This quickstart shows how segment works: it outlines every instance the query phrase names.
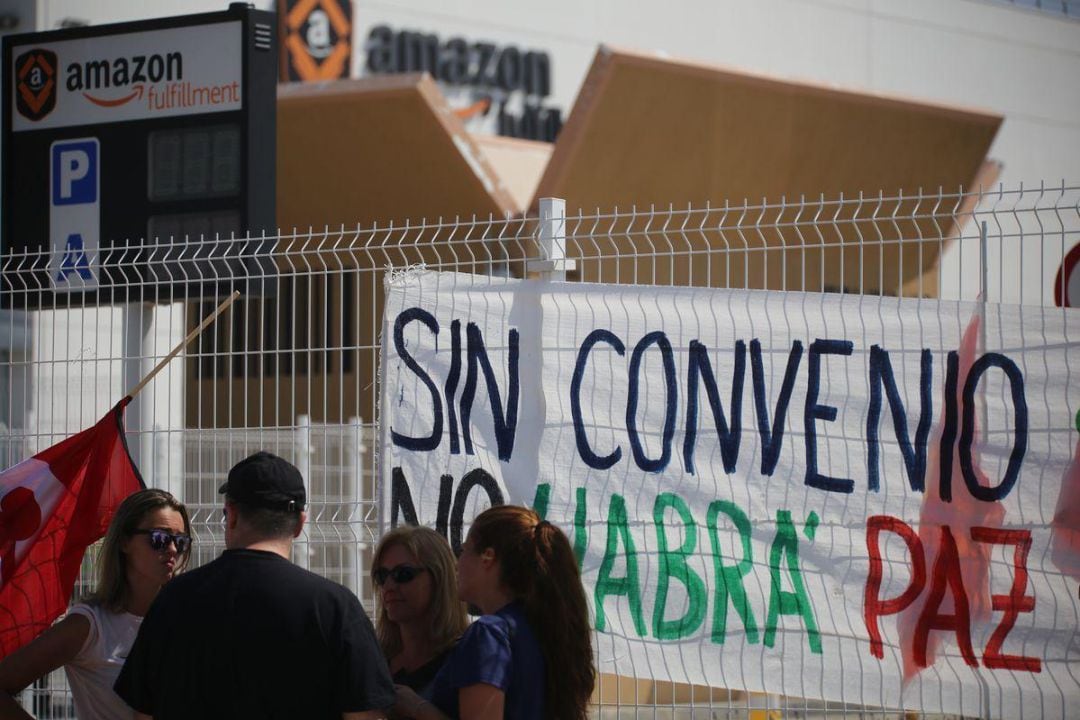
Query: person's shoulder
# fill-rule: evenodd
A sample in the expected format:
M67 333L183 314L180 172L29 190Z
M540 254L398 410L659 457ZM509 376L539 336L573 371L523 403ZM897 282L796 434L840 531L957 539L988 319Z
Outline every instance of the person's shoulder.
M282 559L280 564L274 563L274 571L280 573L279 577L285 578L292 590L291 594L295 597L306 596L318 599L330 600L338 604L362 609L359 599L353 592L343 585L335 581L296 565L290 561Z
M339 583L305 570L309 574L313 576L313 580L315 591L327 598L331 599L338 606L346 608L352 613L367 616L359 599L353 591Z
M464 643L491 640L502 643L508 642L512 634L512 625L506 618L498 614L484 614L472 622L465 631L459 643Z
M532 631L524 608L520 603L515 601L504 607L495 614L508 628L511 632L515 632L520 628Z
M88 598L75 603L68 608L64 619L77 616L85 618L90 622L92 626L97 626L104 622L108 622L115 618L127 615L127 613L110 609L105 606L93 598Z
M474 621L470 627L475 626L487 629L507 629L510 625L508 618L503 615L496 613L491 614L486 614L482 615Z
M289 559L275 553L259 551L257 560L264 564L266 571L288 576L291 582L300 583L313 587L332 589L342 587L340 584L296 564Z
M99 604L91 600L82 600L71 605L67 610L68 615L75 614L89 616L95 616L103 610Z
M493 616L501 621L500 627L504 628L508 640L515 648L520 649L524 647L533 646L539 647L539 640L525 612L524 608L520 602L514 602L501 609Z
M465 631L455 646L451 658L443 667L457 668L453 671L460 681L462 673L468 677L468 682L461 681L460 687L480 681L505 689L505 678L496 680L488 675L491 668L503 668L512 656L512 635L509 625L505 619L495 614L485 614L473 621ZM473 668L475 672L462 669Z
M96 628L101 624L101 613L109 612L96 603L88 600L84 600L76 603L69 607L61 621L70 623L76 622L90 625L88 631L92 634L96 632Z
M173 577L163 586L154 601L154 606L167 604L188 597L193 594L199 594L206 583L216 576L220 569L221 558L217 558L204 565L187 570Z
M186 585L200 582L215 574L222 565L222 558L218 557L201 566L189 569L173 577L163 588L178 587L182 587Z

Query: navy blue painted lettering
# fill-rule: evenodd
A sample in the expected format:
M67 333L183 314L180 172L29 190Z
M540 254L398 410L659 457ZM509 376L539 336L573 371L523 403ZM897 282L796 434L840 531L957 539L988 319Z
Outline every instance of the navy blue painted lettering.
M459 454L460 450L456 409L455 402L455 396L461 372L461 362L460 358L461 350L461 320L453 320L451 324L451 362L447 378L444 386L445 392L450 441L450 454Z
M868 488L878 492L880 484L880 454L879 435L880 417L883 403L882 389L889 403L894 431L906 468L910 487L913 491L924 492L928 442L933 409L932 402L932 352L928 349L923 349L921 354L920 391L920 415L913 447L908 430L907 413L899 392L888 352L877 345L872 345L870 352L870 397L866 428L868 459Z
M404 515L405 524L415 526L419 524L415 507L407 480L401 467L393 467L392 472L391 497L391 529L396 528L399 523L399 515Z
M509 330L508 355L508 371L509 383L505 416L498 386L493 369L487 355L480 329L471 321L466 328L468 367L461 403L461 427L466 455L474 455L471 433L470 419L477 386L477 369L482 370L490 403L499 460L509 461L512 454L515 439L519 396L519 335L516 329Z
M644 336L637 344L631 356L629 371L629 382L626 415L626 425L634 459L640 469L647 472L661 472L670 462L672 440L674 433L678 398L673 350L667 336L661 331L654 331ZM666 409L663 430L661 456L654 459L647 456L640 438L637 423L637 411L640 389L640 370L644 353L652 343L660 348L666 391Z
M393 444L411 451L429 451L438 447L442 433L442 403L436 386L432 379L420 366L407 349L404 338L404 327L414 320L423 323L436 337L439 332L438 322L429 312L415 306L400 313L395 320L393 332L393 340L397 354L405 364L420 380L428 389L431 395L434 418L431 435L418 438L403 435L391 429L391 437Z
M1011 359L999 353L986 353L972 365L964 384L962 426L958 449L960 467L967 487L972 496L984 502L994 502L1006 497L1018 479L1021 464L1026 451L1028 428L1028 412L1024 390L1024 380L1021 371ZM1015 436L1004 477L996 487L987 487L980 484L974 470L972 456L975 416L975 393L982 375L993 366L1004 371L1010 384L1014 415L1013 431Z
M959 358L957 351L950 351L947 356L947 362L944 392L945 414L939 448L939 497L946 502L951 502L952 497L951 488L954 444L956 440L957 426L957 393Z
M693 455L695 450L698 421L698 380L704 384L720 446L725 473L735 473L741 438L741 415L745 366L746 344L741 340L736 341L730 405L731 423L729 428L720 398L717 383L709 358L707 347L694 338L689 344L686 424L683 451L685 469L689 474L694 475Z
M816 436L816 424L818 420L829 422L835 421L838 412L836 407L818 403L820 387L821 355L833 355L850 356L853 351L853 342L845 340L817 339L810 345L808 357L808 383L804 419L806 466L805 485L828 492L853 493L854 481L848 478L836 478L818 473L818 467Z
M760 341L755 338L750 342L750 351L755 404L762 451L761 470L762 475L771 476L775 470L782 445L786 414L803 350L802 344L797 340L793 341L787 364L784 378L776 405L771 432L769 425L769 417L762 359L762 350Z
M581 407L580 392L589 353L597 342L606 342L622 357L625 353L625 347L621 340L610 331L603 329L596 329L589 334L580 346L571 382L570 393L570 403L576 444L579 455L588 466L595 469L609 469L621 459L621 447L616 447L614 451L605 456L599 456L591 449L585 430Z
M480 467L471 471L464 476L456 491L453 506L450 525L450 543L455 556L460 555L463 542L462 536L464 523L464 514L469 495L475 487L480 487L486 492L490 506L502 505L505 501L502 492L494 478L485 470Z
M444 474L440 478L440 486L436 522L436 531L444 537L448 537L447 533L453 492L453 487L454 479L452 475Z

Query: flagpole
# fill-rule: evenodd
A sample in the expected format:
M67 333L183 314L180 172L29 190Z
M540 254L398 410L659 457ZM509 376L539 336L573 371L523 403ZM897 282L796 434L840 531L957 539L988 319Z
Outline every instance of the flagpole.
M127 398L132 399L175 357L193 340L198 336L223 312L240 296L240 291L235 291L227 298L208 316L195 328L136 385L132 390L127 393Z

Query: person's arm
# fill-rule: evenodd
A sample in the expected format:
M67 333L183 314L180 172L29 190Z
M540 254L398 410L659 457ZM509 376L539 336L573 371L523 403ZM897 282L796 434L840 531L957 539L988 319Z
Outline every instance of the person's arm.
M505 695L503 690L485 683L478 683L458 690L459 716L471 720L503 720ZM412 720L450 720L437 707L408 688L400 685L396 686L398 701L394 709Z
M487 684L476 684L459 689L459 717L479 720L501 720L504 716L504 707L505 695L503 690Z
M19 707L13 696L38 678L64 665L76 656L85 643L90 631L90 622L84 615L72 614L48 629L37 638L0 661L0 720L25 720L32 717Z
M339 587L343 613L345 617L344 628L332 641L339 643L334 655L340 659L336 664L336 676L332 682L337 698L336 706L346 720L387 720L386 709L394 703L394 685L385 659L379 647L374 628L355 595L344 588Z
M347 712L342 714L343 720L386 720L387 716L382 710L375 710L374 711L354 712Z
M395 685L397 700L393 708L395 718L406 718L412 720L450 720L429 701L422 697L406 685Z

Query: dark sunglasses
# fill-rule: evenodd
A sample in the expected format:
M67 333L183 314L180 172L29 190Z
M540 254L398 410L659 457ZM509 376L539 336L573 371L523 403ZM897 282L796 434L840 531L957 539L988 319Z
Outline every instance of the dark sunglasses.
M178 553L183 554L191 547L192 539L188 534L174 534L164 530L158 529L137 529L132 531L132 534L139 535L147 535L150 547L155 551L163 551L167 549L169 543L173 543Z
M372 574L375 583L380 586L384 585L388 579L393 579L396 584L401 585L406 584L415 579L418 575L426 570L426 568L402 564L389 569L383 568L376 569Z

